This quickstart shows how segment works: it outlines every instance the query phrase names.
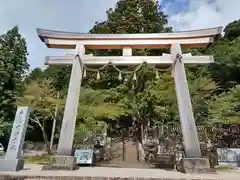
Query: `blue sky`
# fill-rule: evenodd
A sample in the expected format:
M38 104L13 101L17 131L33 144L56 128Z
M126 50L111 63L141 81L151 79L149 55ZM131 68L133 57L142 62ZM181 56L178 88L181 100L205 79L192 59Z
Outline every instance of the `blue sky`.
M166 13L170 15L182 12L186 10L188 6L190 0L161 0L162 9L163 8L168 8L168 11Z
M26 38L29 52L28 61L32 68L39 67L43 67L44 57L47 55L60 55L68 52L68 51L49 49L38 39L36 32L36 28L42 28L56 30L83 32L88 32L92 27L96 21L100 21L106 19L106 10L113 7L118 0L68 0L70 1L62 0L0 0L0 35L17 24L19 26L21 34ZM177 30L186 30L211 27L223 25L223 26L232 21L240 18L240 11L236 8L240 6L240 0L231 0L231 2L224 0L160 0L160 3L164 12L169 15L169 23Z

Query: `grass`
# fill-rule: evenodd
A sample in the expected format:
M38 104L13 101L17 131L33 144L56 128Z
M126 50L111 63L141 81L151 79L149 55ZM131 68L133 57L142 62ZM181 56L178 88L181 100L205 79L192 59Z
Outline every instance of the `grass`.
M40 156L24 157L25 163L38 164L44 164L49 163L50 159L50 158L52 155L53 154L49 154L45 153L46 154L43 154ZM6 154L4 153L0 153L0 156L4 156Z
M228 166L220 166L215 168L217 169L215 170L220 171L231 171L235 168Z
M49 163L50 159L50 157L53 155L51 154L44 154L40 156L30 157L24 157L24 159L26 163L37 164L44 164Z

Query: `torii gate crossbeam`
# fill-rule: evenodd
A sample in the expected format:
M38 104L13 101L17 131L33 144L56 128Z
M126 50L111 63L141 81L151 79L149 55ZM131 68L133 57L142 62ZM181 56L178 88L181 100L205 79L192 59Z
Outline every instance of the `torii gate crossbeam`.
M115 65L124 66L135 64L140 64L144 62L158 66L162 64L170 64L175 63L172 71L175 84L182 131L185 150L187 158L201 158L201 154L192 107L185 70L184 65L185 63L196 64L213 63L214 61L212 56L193 56L182 54L182 48L202 48L211 45L220 34L222 30L222 26L217 28L171 33L143 34L86 34L66 32L38 29L37 31L41 40L50 48L75 49L76 53L76 56L47 56L44 63L50 65L67 64L72 64L72 69L67 98L60 136L57 152L57 156L71 156L77 112L82 76L83 64L92 66L108 64L111 63ZM132 48L170 48L171 54L160 56L132 56ZM85 49L123 49L123 56L107 56L103 57L95 56L89 56L85 55Z

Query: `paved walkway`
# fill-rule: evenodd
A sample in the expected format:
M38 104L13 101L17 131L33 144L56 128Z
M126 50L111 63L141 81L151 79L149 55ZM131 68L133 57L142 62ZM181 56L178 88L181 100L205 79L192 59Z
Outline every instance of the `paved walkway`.
M210 179L210 180L214 179L223 180L240 180L240 172L219 172L216 174L184 174L177 172L170 171L159 169L144 169L124 168L120 168L98 167L80 167L80 169L75 171L41 171L42 165L36 165L26 164L24 170L17 172L0 172L0 175L27 176L30 178L34 176L38 176L47 177L57 177L61 176L68 177L95 177L118 178L116 177L125 178L130 178L139 179L137 178L145 179L150 178L165 179L172 179L181 180L185 179L189 180L192 179L197 180L202 179L206 180Z

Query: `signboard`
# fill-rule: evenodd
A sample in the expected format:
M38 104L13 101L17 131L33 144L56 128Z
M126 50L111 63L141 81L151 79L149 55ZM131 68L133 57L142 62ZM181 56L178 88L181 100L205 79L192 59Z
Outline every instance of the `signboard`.
M89 164L89 165L93 164L93 150L91 149L76 149L75 151L75 155L74 155L76 158L76 164Z
M217 148L218 158L219 165L227 165L235 167L240 167L240 149L238 148Z
M25 137L27 126L30 114L30 110L31 111L29 107L18 107L15 117L15 119L12 128L11 134L8 145L7 151L5 157L5 159L18 159L22 151L22 149Z

